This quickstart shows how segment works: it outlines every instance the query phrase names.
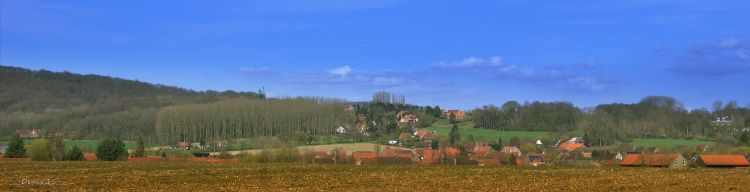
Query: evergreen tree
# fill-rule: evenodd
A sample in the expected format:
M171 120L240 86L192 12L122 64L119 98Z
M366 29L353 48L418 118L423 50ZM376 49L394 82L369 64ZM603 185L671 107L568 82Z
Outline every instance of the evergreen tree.
M458 128L456 124L453 124L453 125L449 134L450 142L451 146L455 146L460 137Z
M69 161L81 161L85 160L82 152L78 146L74 146L72 149L65 154L64 160Z
M23 141L18 133L17 133L12 136L10 143L9 141L9 145L6 151L5 157L10 158L21 158L25 156L26 150L24 147L24 141Z
M128 154L124 144L121 140L114 140L106 139L100 143L97 147L96 156L101 161L122 161L127 160Z
M134 156L137 157L145 157L145 148L144 143L142 137L139 137L137 141L137 147L136 147Z
M739 139L740 145L750 146L750 136L748 132L743 132L743 133L740 137Z

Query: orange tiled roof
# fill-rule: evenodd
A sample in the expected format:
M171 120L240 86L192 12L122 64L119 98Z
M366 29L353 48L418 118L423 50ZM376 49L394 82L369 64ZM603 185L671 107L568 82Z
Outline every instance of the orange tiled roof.
M638 154L631 154L624 158L620 163L621 166L636 166L640 165L655 166L669 166L680 154L642 154L644 155Z
M97 159L96 155L93 153L84 153L83 156L84 154L84 159L88 161L96 161Z
M559 145L559 149L568 151L572 151L577 149L583 147L583 144L581 143L563 143Z
M449 156L453 157L457 157L459 153L459 150L457 148L453 147L446 147L444 150L446 155Z
M700 158L702 162L706 165L713 166L750 166L750 164L746 158L745 160L745 157L741 155L701 155Z

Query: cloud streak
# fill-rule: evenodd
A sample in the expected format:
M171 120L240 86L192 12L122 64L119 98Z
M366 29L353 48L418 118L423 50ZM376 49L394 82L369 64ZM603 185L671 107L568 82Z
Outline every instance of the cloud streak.
M567 90L577 90L598 91L603 90L607 87L602 79L598 77L582 75L577 67L565 66L527 67L505 63L502 57L498 56L494 56L487 59L473 57L469 57L456 62L440 62L433 64L433 68L439 70L451 70L473 75L478 75L487 79L500 80L516 80L523 83L530 83L537 86L548 87L552 87ZM590 59L585 61L582 67L591 68L597 65L596 60Z
M677 58L668 70L678 73L691 76L708 77L715 77L750 72L750 59L747 54L750 46L744 39L730 38L707 44L699 44L694 46Z

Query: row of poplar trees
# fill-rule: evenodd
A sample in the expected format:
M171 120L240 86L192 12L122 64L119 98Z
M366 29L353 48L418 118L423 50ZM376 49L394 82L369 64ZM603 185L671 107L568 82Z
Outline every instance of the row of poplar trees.
M186 105L166 107L158 112L156 122L156 130L159 141L163 143L188 142L206 142L225 141L233 139L294 133L310 135L334 135L337 127L349 127L355 119L353 112L345 110L347 105L340 101L320 99L301 98L293 99L273 99L267 100L245 99L233 99L207 104Z

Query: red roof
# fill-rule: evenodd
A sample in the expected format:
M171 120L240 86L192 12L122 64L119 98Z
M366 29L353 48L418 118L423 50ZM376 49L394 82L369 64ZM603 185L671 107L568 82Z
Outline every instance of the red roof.
M374 159L378 156L373 152L369 151L356 151L355 153L354 151L353 158L356 159Z
M702 155L701 154L700 159L703 163L704 164L708 166L750 166L750 164L746 158L742 155Z
M644 155L638 154L630 154L621 161L620 164L622 166L637 166L641 165L654 166L669 166L680 154L642 154Z
M444 148L444 149L446 156L455 157L457 157L459 153L459 150L457 148L453 147L448 147Z
M93 153L84 153L83 156L84 154L84 159L88 161L96 161L97 159L96 155Z
M583 147L583 144L581 143L563 143L559 145L559 149L568 151L572 151L577 149Z

